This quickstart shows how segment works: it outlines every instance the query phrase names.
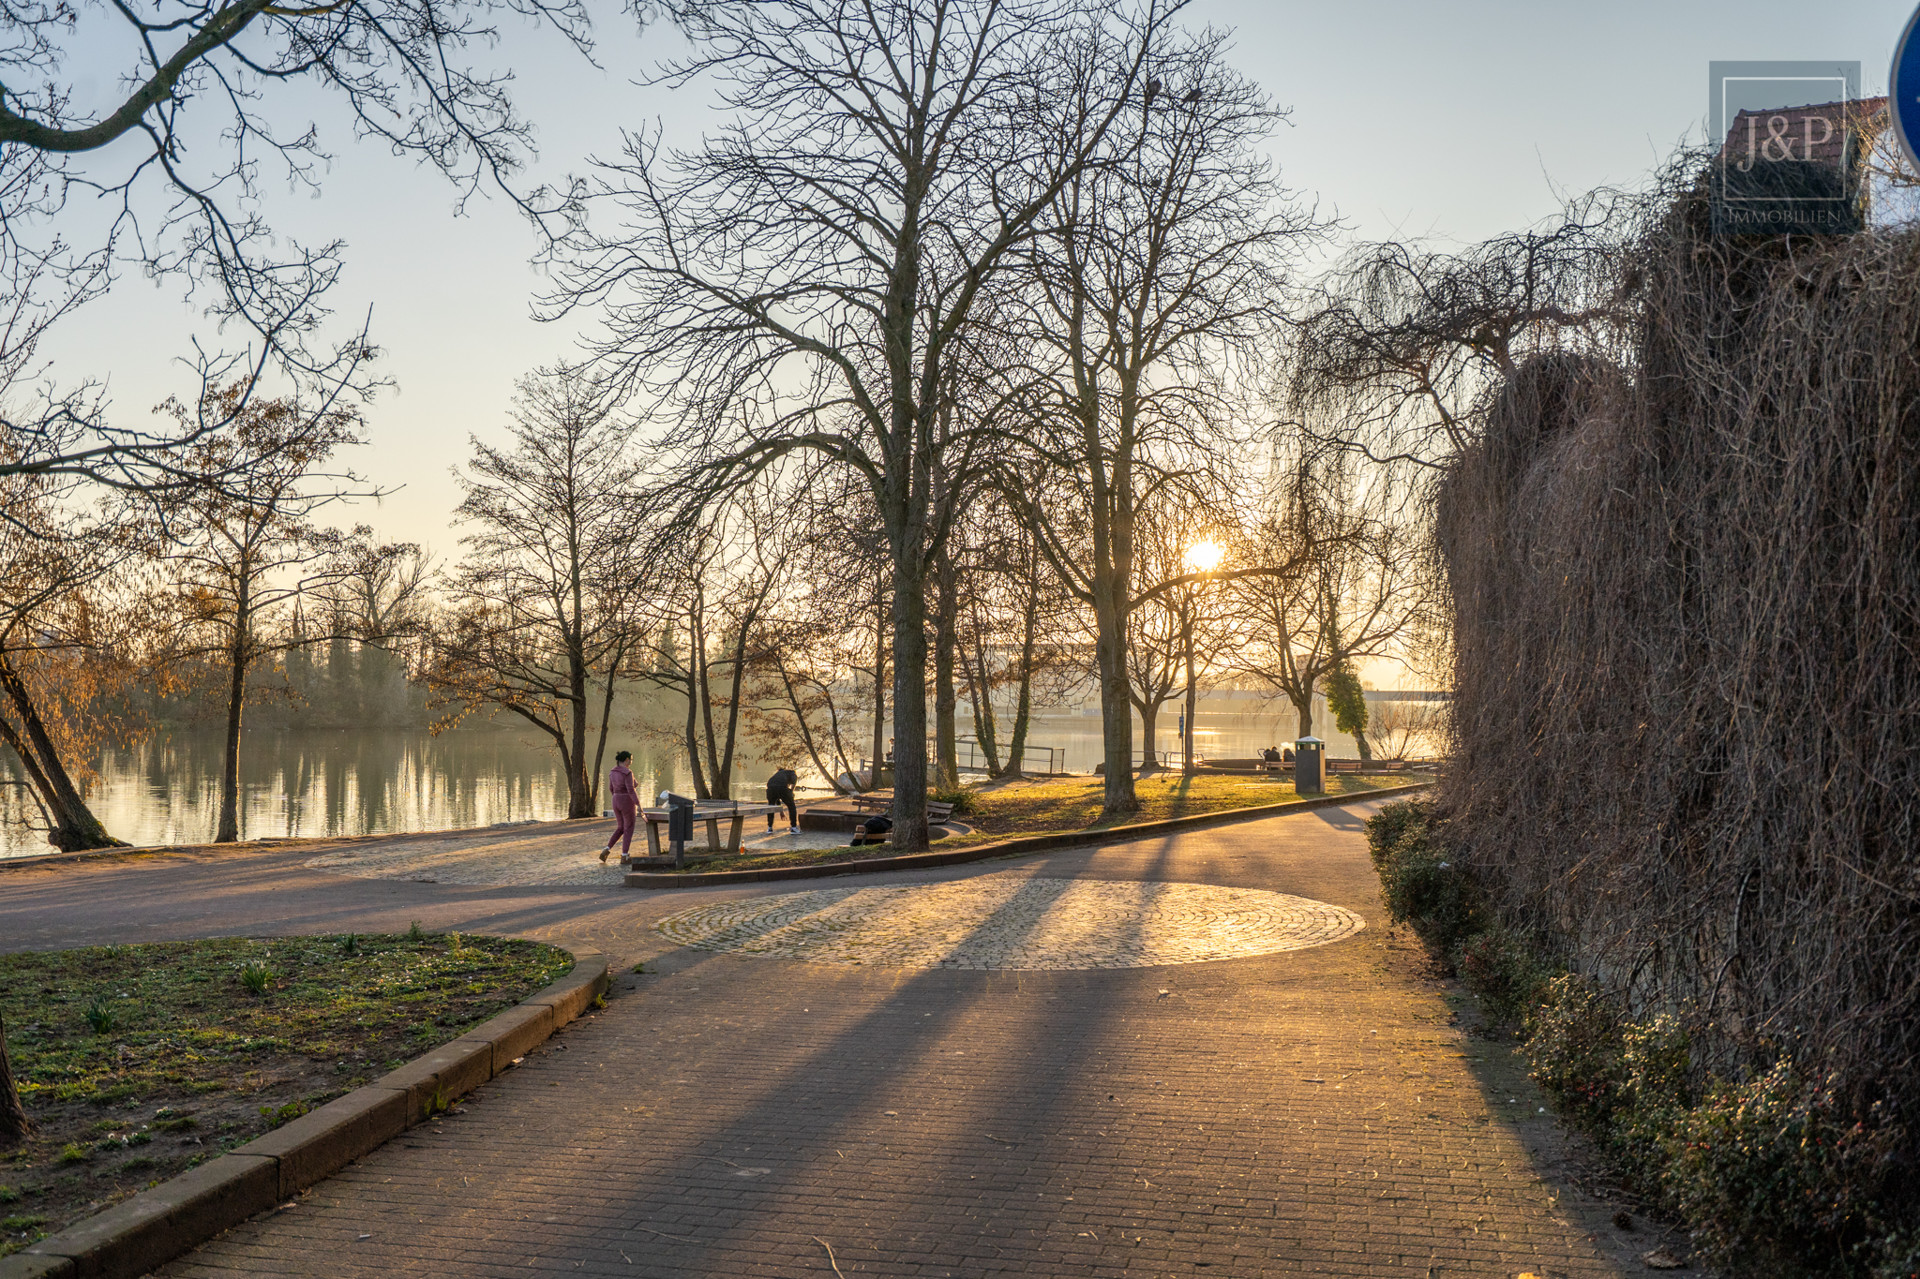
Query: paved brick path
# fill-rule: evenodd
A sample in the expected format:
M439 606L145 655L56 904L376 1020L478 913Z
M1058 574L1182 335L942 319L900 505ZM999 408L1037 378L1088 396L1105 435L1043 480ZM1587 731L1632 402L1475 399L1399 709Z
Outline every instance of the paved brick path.
M1339 940L1365 926L1354 912L1285 894L1213 885L1051 878L1024 868L934 884L840 887L730 900L679 911L653 926L667 938L702 950L822 963L904 968L944 967L989 970L1081 969L1175 965L1295 950Z
M578 1025L456 1114L392 1143L276 1214L231 1232L161 1272L165 1279L242 1275L830 1276L828 1244L844 1276L1618 1275L1650 1240L1613 1231L1599 1207L1558 1183L1556 1133L1503 1049L1463 1034L1408 941L1388 933L1352 810L1331 809L1163 839L881 880L915 885L1023 874L1098 883L1197 883L1292 894L1358 912L1367 929L1310 949L1167 967L1029 971L877 968L680 949L650 925L686 908L804 887L650 894L604 889L510 889L342 879L302 866L312 850L109 862L0 874L0 938L31 947L181 935L430 925L592 941L650 970L623 978L608 1010Z

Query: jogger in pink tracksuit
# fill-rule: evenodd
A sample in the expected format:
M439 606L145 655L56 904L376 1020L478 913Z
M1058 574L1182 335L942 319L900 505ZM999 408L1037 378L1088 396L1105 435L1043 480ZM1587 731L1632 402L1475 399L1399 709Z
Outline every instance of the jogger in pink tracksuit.
M616 763L609 776L608 793L616 821L616 827L599 859L603 864L612 852L615 839L621 841L621 858L623 862L630 860L630 849L639 807L639 802L635 780L629 765L632 753L622 750L615 755Z

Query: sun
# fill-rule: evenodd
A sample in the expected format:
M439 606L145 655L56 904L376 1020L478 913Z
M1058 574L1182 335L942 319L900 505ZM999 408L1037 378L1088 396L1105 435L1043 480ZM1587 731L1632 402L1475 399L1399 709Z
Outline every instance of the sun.
M1191 569L1204 573L1210 573L1218 566L1224 555L1224 548L1211 540L1205 540L1188 548L1185 554L1186 562Z

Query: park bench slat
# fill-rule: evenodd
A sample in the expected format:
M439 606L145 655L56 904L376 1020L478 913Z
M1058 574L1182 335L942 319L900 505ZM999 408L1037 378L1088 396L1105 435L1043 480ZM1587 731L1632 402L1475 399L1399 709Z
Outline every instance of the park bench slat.
M851 798L851 804L857 811L882 814L890 813L892 806L892 797L880 797L864 795L858 795ZM944 822L952 816L953 806L950 802L928 801L926 806L929 819L935 822Z

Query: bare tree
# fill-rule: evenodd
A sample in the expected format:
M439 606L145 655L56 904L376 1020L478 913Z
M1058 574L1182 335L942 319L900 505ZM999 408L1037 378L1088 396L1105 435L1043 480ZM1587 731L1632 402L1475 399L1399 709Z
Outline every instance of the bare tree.
M1294 420L1325 442L1361 454L1377 463L1437 469L1471 442L1489 398L1528 355L1555 349L1599 350L1619 342L1618 324L1629 314L1619 295L1618 260L1643 211L1644 199L1601 190L1569 202L1558 217L1530 230L1499 236L1454 253L1398 241L1354 247L1316 286L1294 331L1285 395Z
M220 806L214 842L237 841L239 750L250 675L257 662L327 636L275 626L299 602L316 598L347 575L356 540L367 537L365 528L349 534L314 523L315 514L350 497L376 495L350 472L323 470L339 448L361 442L362 421L354 411L333 407L314 412L291 400L249 400L244 411L217 410L233 427L198 440L183 457L183 464L211 477L206 485L167 493L160 507L169 541L165 557L179 592L185 642L175 655L216 654L225 668L225 716ZM222 393L236 399L250 396L252 386L242 383ZM189 410L174 403L176 419L189 420Z
M749 695L745 715L748 731L765 758L790 762L804 756L837 793L856 789L856 763L850 745L858 740L849 736L863 703L854 676L859 658L848 651L844 622L830 618L797 619L788 617L768 626L763 645L764 657Z
M684 411L672 442L705 464L712 485L725 485L796 450L813 450L853 469L868 488L888 540L898 845L914 849L927 844L927 572L946 535L957 490L939 480L977 439L977 421L948 433L952 370L975 310L1048 215L1058 191L1099 154L1108 130L1138 89L1147 49L1183 0L1148 0L1123 11L1122 0L948 0L886 0L856 7L832 0L719 0L675 9L698 54L668 70L671 83L712 74L739 120L694 152L662 156L655 139L631 137L624 160L604 166L593 202L617 204L627 224L608 236L581 231L554 312L593 305L608 318L600 367L613 393L643 386Z
M1313 731L1313 699L1328 677L1358 659L1387 655L1427 604L1428 583L1409 530L1388 518L1395 500L1379 489L1368 499L1356 494L1344 476L1329 477L1303 465L1274 485L1240 537L1238 554L1284 565L1284 571L1235 578L1227 590L1233 617L1247 639L1233 650L1231 668L1260 682L1292 704L1301 737Z
M474 441L475 457L459 478L465 493L456 515L472 529L461 539L468 551L447 582L451 614L429 677L441 701L458 709L441 727L480 707L502 708L542 732L558 751L568 786L568 818L597 816L598 784L614 694L645 639L633 601L654 579L634 545L642 468L628 447L627 431L593 398L571 370L545 367L521 381L510 431L513 448L500 449ZM599 731L588 741L597 693Z
M1223 637L1211 614L1217 610L1210 595L1218 560L1201 566L1190 559L1198 547L1216 545L1217 523L1208 513L1224 506L1223 495L1207 500L1184 500L1176 495L1139 512L1135 527L1134 590L1143 601L1129 612L1126 657L1129 701L1142 720L1142 757L1148 767L1158 767L1157 720L1161 708L1184 691L1184 725L1180 749L1184 767L1193 763L1192 735L1200 677L1211 664ZM1154 585L1165 582L1176 583L1153 594Z
M1032 242L1033 346L1053 356L1028 442L1052 481L1011 485L1054 568L1094 616L1105 756L1105 811L1110 817L1137 811L1126 651L1129 615L1145 599L1200 579L1191 574L1139 587L1133 564L1136 514L1187 473L1219 465L1235 360L1268 332L1288 251L1319 230L1313 216L1288 204L1258 146L1280 118L1257 88L1224 65L1221 36L1208 35L1154 50L1152 92L1106 141L1115 163L1079 170L1057 195L1050 235Z
M69 502L69 485L47 476L17 474L0 478L0 498L12 518L0 522L0 745L18 764L22 816L45 829L49 843L63 851L117 845L83 799L88 760L106 724L100 694L124 684L130 670L126 640L140 627L141 608L131 598L109 599L111 585L138 577L127 565L140 563L148 549L132 527Z
M1445 734L1447 722L1446 703L1384 698L1370 703L1366 733L1372 745L1383 759L1404 760L1417 745L1424 744L1430 748Z
M0 460L0 472L78 475L119 486L192 486L206 478L177 473L176 455L229 422L193 422L184 430L150 430L113 423L97 382L57 386L34 361L47 330L105 293L125 266L186 282L228 331L245 333L246 353L204 356L207 392L270 366L300 383L304 397L349 384L366 389L366 335L317 342L341 263L339 242L304 245L275 234L260 198L274 178L317 193L329 160L320 126L304 113L327 101L349 118L355 137L440 168L466 198L485 183L514 200L537 224L560 203L514 182L531 148L531 128L512 102L510 70L483 65L483 52L500 42L500 20L531 20L590 58L590 12L582 0L334 0L288 4L267 0L159 0L146 6L105 5L79 19L72 5L31 0L0 11L0 365L1 425L19 446ZM72 241L82 199L99 229L85 244ZM95 111L93 85L107 85L112 96ZM644 20L653 6L639 0L625 7Z
M736 757L756 675L773 654L776 637L775 596L789 552L777 495L747 488L707 511L698 532L685 531L676 549L662 551L672 558L653 607L660 626L651 664L638 675L660 687L676 690L686 705L678 742L688 755L697 798L731 798Z

